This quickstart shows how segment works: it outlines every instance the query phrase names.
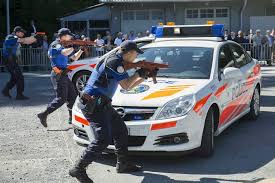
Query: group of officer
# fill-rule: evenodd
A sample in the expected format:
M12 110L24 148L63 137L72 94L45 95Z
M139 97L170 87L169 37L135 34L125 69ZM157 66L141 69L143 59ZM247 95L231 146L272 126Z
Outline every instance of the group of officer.
M130 77L124 67L123 62L134 62L138 54L143 53L133 41L126 41L122 43L118 52L99 62L92 73L84 90L78 98L75 88L70 80L67 76L67 67L69 59L78 60L82 53L84 48L80 47L78 51L71 47L64 47L61 42L71 40L74 36L68 28L63 28L58 31L58 37L50 46L48 53L52 68L52 78L57 82L56 92L56 96L52 102L47 106L46 110L37 115L42 125L47 128L47 116L67 102L67 106L69 110L69 123L71 123L72 117L72 109L74 102L79 105L85 117L89 122L91 129L95 134L95 140L90 143L69 173L73 177L77 178L78 181L88 183L93 181L87 176L86 169L89 164L93 162L113 140L116 148L115 152L117 156L117 160L116 169L117 173L125 173L129 172L140 171L142 167L129 162L127 158L128 150L128 133L127 128L123 120L110 103L114 94L119 84L124 89L128 90L133 88L142 82L147 78L152 76L151 72L144 69L139 69ZM16 61L16 50L19 44L30 44L35 41L35 37L24 38L25 31L20 27L16 27L13 34L8 36L4 44L5 56L7 60L7 68L11 75L11 79L2 92L4 96L10 97L9 90L17 83L17 99L28 99L23 95L24 85L24 81L22 73Z

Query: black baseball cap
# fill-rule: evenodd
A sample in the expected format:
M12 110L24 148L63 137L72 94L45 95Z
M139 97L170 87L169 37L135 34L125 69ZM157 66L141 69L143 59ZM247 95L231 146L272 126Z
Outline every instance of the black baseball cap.
M71 29L65 28L61 28L60 30L59 28L57 35L58 33L58 37L64 36L65 35L69 35L74 36L74 34L69 30Z
M13 31L14 33L19 32L21 32L25 34L27 32L20 26L16 26Z
M125 54L126 53L129 51L135 50L136 51L140 54L143 54L144 52L138 48L136 43L132 41L127 41L129 40L122 42L120 46Z

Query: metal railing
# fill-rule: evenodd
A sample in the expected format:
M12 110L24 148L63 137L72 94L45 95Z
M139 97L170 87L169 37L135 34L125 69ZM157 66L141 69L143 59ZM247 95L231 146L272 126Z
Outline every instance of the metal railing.
M50 63L47 55L47 51L41 48L21 48L19 53L18 54L18 61L17 59L18 64L24 68L24 70L50 70ZM246 43L248 44L241 44L245 50L250 52L252 57L260 61L264 61L271 62L275 61L275 45L271 46L267 44L263 45L256 45L250 44ZM108 51L97 51L95 47L91 46L92 47L88 47L88 51L87 52L83 54L81 58L93 57L97 56L101 56L107 52ZM0 67L3 67L3 50L4 49L0 48Z
M262 61L273 62L274 60L275 47L274 43L273 45L266 44L258 45L246 43L242 44L241 44L245 50L250 52L252 57L260 61Z

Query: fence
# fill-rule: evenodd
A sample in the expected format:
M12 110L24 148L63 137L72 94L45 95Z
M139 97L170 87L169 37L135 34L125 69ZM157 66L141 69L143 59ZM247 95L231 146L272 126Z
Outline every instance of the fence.
M46 51L41 48L21 48L20 51L18 58L18 64L22 66L25 71L32 70L49 70L50 68L50 63L47 55L47 51ZM244 48L246 51L250 51L252 57L257 59L261 61L265 61L269 62L274 61L274 59L275 45L271 46L267 45L269 44L264 45L260 45L246 44L241 44ZM95 56L101 56L107 52L103 51L100 51L102 52L96 51L96 47L88 47L87 51L83 54L81 58L85 58ZM0 65L2 72L3 70L3 49L0 48Z
M266 61L270 63L275 60L274 59L275 46L274 44L272 45L267 44L261 45L255 45L247 43L248 44L244 43L246 44L241 44L245 50L250 52L252 57L260 61Z

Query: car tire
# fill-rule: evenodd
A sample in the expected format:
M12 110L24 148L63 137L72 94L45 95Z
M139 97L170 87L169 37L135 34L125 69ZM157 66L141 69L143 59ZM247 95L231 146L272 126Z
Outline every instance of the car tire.
M208 111L205 121L205 124L202 137L201 145L197 153L200 157L207 158L212 156L214 152L214 112L212 108Z
M245 116L247 118L245 119L253 120L257 120L260 114L260 94L259 89L260 88L256 87L253 94L250 104L250 109L249 113Z
M74 76L72 81L74 85L75 86L77 91L79 92L83 90L91 74L91 72L89 71L82 71L78 73Z

